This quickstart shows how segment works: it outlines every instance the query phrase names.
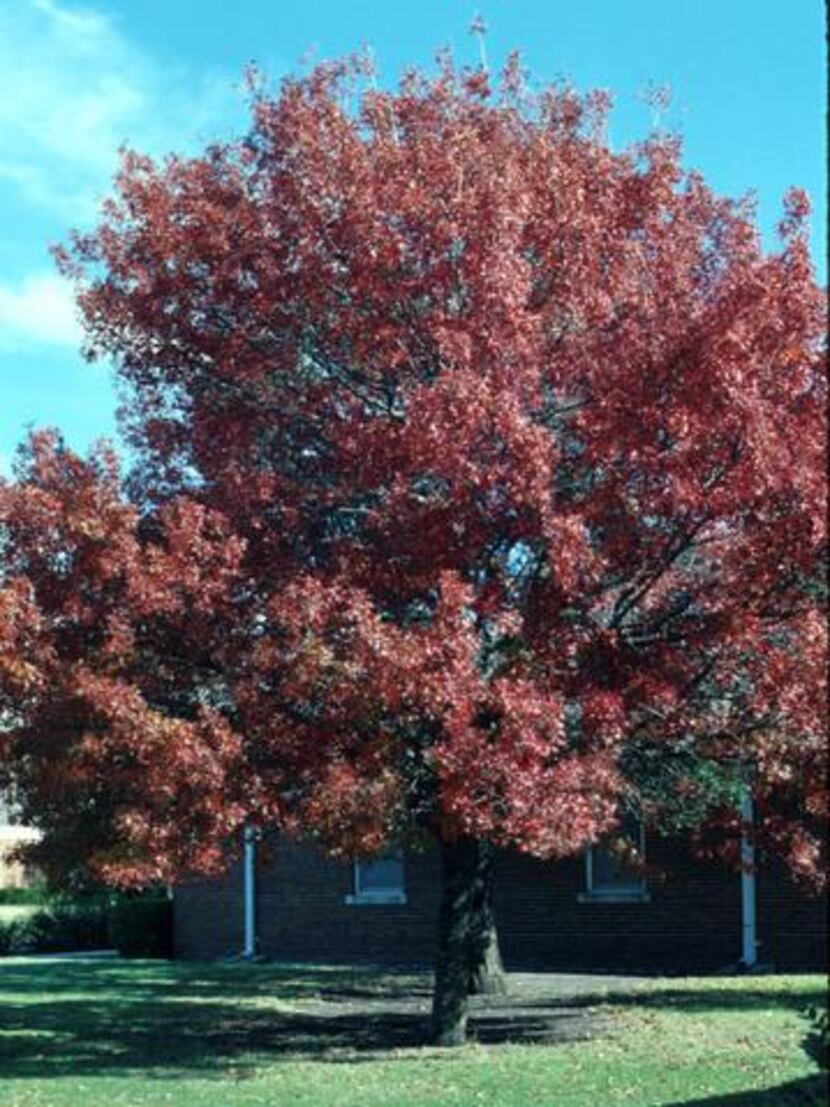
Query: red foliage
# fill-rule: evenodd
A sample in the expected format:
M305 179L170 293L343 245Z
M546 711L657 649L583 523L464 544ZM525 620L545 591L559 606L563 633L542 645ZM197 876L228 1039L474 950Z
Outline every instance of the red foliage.
M124 500L114 459L100 451L84 463L65 449L57 436L47 432L32 439L18 482L0 487L0 515L5 553L0 601L0 712L5 720L4 767L18 785L26 817L45 831L45 841L31 850L32 858L54 874L72 872L81 859L95 876L130 881L166 880L184 867L215 868L222 862L221 840L237 827L245 810L232 782L240 746L202 674L212 672L234 609L232 592L240 574L243 543L227 534L221 520L201 504L173 498L149 521Z
M59 254L78 281L91 354L114 357L128 395L124 423L139 460L124 501L108 457L81 462L46 437L0 502L10 558L3 571L0 694L18 726L6 743L30 813L67 850L66 820L103 873L125 881L213 864L244 819L313 831L344 852L370 848L415 821L445 835L473 833L547 857L575 851L614 825L628 779L625 751L644 740L745 767L759 794L799 796L788 825L802 835L798 866L817 871L803 819L825 810L822 624L817 586L825 537L823 297L814 280L802 226L809 205L801 192L787 197L781 252L763 256L748 205L715 197L698 174L682 171L677 139L659 136L615 154L599 138L607 99L553 87L531 97L512 58L500 94L446 62L435 81L411 74L398 92L359 91L360 68L341 62L284 84L277 98L255 91L251 132L242 142L162 164L128 153L100 227Z

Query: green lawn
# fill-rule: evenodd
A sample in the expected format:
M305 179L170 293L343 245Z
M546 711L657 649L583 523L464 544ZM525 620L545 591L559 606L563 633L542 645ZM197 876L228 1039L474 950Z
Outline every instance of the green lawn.
M381 1107L493 1107L497 1105L553 1107L694 1107L780 1107L824 1103L816 1070L799 1046L806 1027L798 1012L807 1002L824 1003L825 981L817 976L649 980L637 985L632 994L609 995L600 978L569 1001L546 993L547 980L512 998L509 1019L478 1011L477 1031L484 1041L452 1052L417 1045L428 1001L429 978L352 970L266 965L189 965L88 958L50 959L0 958L0 1106L5 1107L105 1107L174 1104L219 1107Z

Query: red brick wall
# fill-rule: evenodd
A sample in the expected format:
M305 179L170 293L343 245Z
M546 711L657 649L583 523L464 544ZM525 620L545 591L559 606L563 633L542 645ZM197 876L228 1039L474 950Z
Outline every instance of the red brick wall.
M294 845L279 846L274 863L262 872L258 883L258 920L261 951L290 959L363 961L411 963L432 961L439 876L435 851L408 854L403 865L407 904L348 904L345 899L352 893L352 866L329 860L316 851Z
M352 866L331 860L314 849L283 842L257 865L257 925L260 951L267 956L295 960L425 963L432 961L439 881L438 858L434 851L407 854L404 865L407 900L405 904L347 904L346 899L352 892ZM174 900L176 954L191 959L226 957L242 951L244 944L242 864L221 880L186 882L176 889Z
M244 910L242 865L237 865L226 877L209 880L200 879L182 883L176 887L174 894L174 936L177 955L191 959L205 960L228 957L241 952L244 944Z
M650 840L647 849L649 865L660 869L660 875L648 880L649 902L581 902L579 896L585 889L585 863L582 857L550 865L514 853L503 856L498 870L496 907L505 961L530 967L601 969L660 969L672 971L723 967L741 956L740 878L721 866L694 864L684 851L671 843Z
M763 869L758 876L758 915L759 961L787 971L827 966L827 934L828 908L826 896L806 893L798 889L782 864L777 863Z
M648 842L648 861L661 871L661 880L649 880L650 903L581 903L578 896L586 889L584 860L579 858L553 865L512 853L502 855L497 864L496 909L505 963L514 968L694 971L733 966L742 954L740 876L718 864L693 862L679 845L657 840ZM429 963L433 960L439 885L439 865L435 850L408 854L405 861L406 905L351 905L345 899L352 891L351 866L330 860L308 847L282 843L257 870L257 909L260 952L275 959L321 961L356 961L401 964ZM806 898L780 873L761 874L758 881L760 958L782 968L819 966L825 957L826 912L820 902ZM175 899L176 943L179 956L203 959L239 954L243 947L243 893L241 864L224 880L192 882L177 888Z

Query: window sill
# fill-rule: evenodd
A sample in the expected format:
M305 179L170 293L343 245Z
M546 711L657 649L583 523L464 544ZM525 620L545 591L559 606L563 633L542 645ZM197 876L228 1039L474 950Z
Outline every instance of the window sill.
M608 903L612 904L641 903L651 903L651 894L647 891L632 892L596 891L592 892L580 893L577 897L578 903Z
M347 895L344 900L346 905L359 906L376 906L405 905L407 902L406 894L402 892L393 892L379 893L363 893Z

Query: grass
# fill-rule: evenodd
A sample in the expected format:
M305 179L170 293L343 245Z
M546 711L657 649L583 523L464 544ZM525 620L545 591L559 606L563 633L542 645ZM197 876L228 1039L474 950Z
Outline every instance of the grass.
M182 1103L192 1107L381 1107L520 1107L531 1103L546 1107L786 1107L824 1104L821 1082L800 1044L807 1027L799 1012L807 1003L824 1004L826 983L818 976L669 979L644 981L619 994L608 993L600 977L569 998L557 993L556 977L519 978L508 1008L479 1010L473 1027L481 1040L457 1051L441 1051L419 1044L429 1000L429 977L345 969L268 965L193 965L97 958L47 959L33 957L0 959L0 1104L4 1107L154 1107Z

